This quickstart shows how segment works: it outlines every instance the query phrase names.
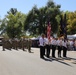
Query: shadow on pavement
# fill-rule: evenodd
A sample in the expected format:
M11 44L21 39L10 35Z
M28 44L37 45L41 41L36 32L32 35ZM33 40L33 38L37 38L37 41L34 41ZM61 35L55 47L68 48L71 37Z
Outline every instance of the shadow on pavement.
M64 61L65 60L71 60L70 56L69 58L44 58L43 60L51 62L54 61L56 61L65 65L72 67L72 66ZM73 57L72 59L74 59Z
M67 57L68 60L76 60L76 58Z
M55 60L58 62L68 66L73 67L71 65L65 62L59 60Z
M49 61L52 62L52 59L44 58L45 61Z

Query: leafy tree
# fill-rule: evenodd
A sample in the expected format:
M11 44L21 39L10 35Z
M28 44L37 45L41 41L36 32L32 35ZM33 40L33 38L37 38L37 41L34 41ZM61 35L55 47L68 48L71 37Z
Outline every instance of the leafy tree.
M6 30L7 21L5 17L4 19L0 20L0 30L1 34L0 35L2 35Z
M74 12L68 12L67 17L67 30L68 34L76 34L76 11Z
M46 33L46 28L48 20L50 22L51 22L52 31L55 33L57 32L58 28L58 22L57 18L59 18L56 16L60 15L60 8L59 10L60 6L61 5L57 5L51 0L48 1L46 6L38 9L36 5L34 6L30 12L29 12L25 21L25 25L24 23L25 27L25 30L30 32L31 35L38 35L42 33Z
M16 15L17 11L17 9L15 8L11 8L10 11L6 12L9 14L11 14Z
M24 22L23 24L24 20L24 16L26 16L20 12L19 13L16 9L14 10L13 8L11 12L11 10L9 11L7 17L6 15L7 19L7 26L6 30L7 34L10 38L19 37L20 37L24 29Z

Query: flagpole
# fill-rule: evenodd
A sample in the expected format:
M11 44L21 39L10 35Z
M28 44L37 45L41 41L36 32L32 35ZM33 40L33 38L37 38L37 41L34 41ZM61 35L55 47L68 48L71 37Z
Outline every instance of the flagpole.
M65 26L64 31L64 39L67 39L67 29L66 18L66 14L64 14L64 28Z

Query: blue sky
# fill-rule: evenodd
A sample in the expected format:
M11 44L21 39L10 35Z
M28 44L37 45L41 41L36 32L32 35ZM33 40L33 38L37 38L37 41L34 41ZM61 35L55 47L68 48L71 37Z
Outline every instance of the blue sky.
M8 13L6 12L10 10L10 8L17 8L17 10L22 12L23 13L27 14L29 11L30 9L31 11L31 8L35 5L37 5L38 9L39 8L46 5L46 4L48 0L0 0L0 18L4 18L4 16ZM53 1L57 4L60 4L61 6L61 10L65 11L69 10L67 11L75 11L76 9L76 0L55 0Z

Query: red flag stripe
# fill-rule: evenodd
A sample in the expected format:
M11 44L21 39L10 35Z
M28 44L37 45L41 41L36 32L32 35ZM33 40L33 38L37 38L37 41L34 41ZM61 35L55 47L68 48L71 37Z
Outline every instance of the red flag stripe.
M50 22L47 26L47 38L50 39L50 38L51 34L50 36L51 32L51 27Z

